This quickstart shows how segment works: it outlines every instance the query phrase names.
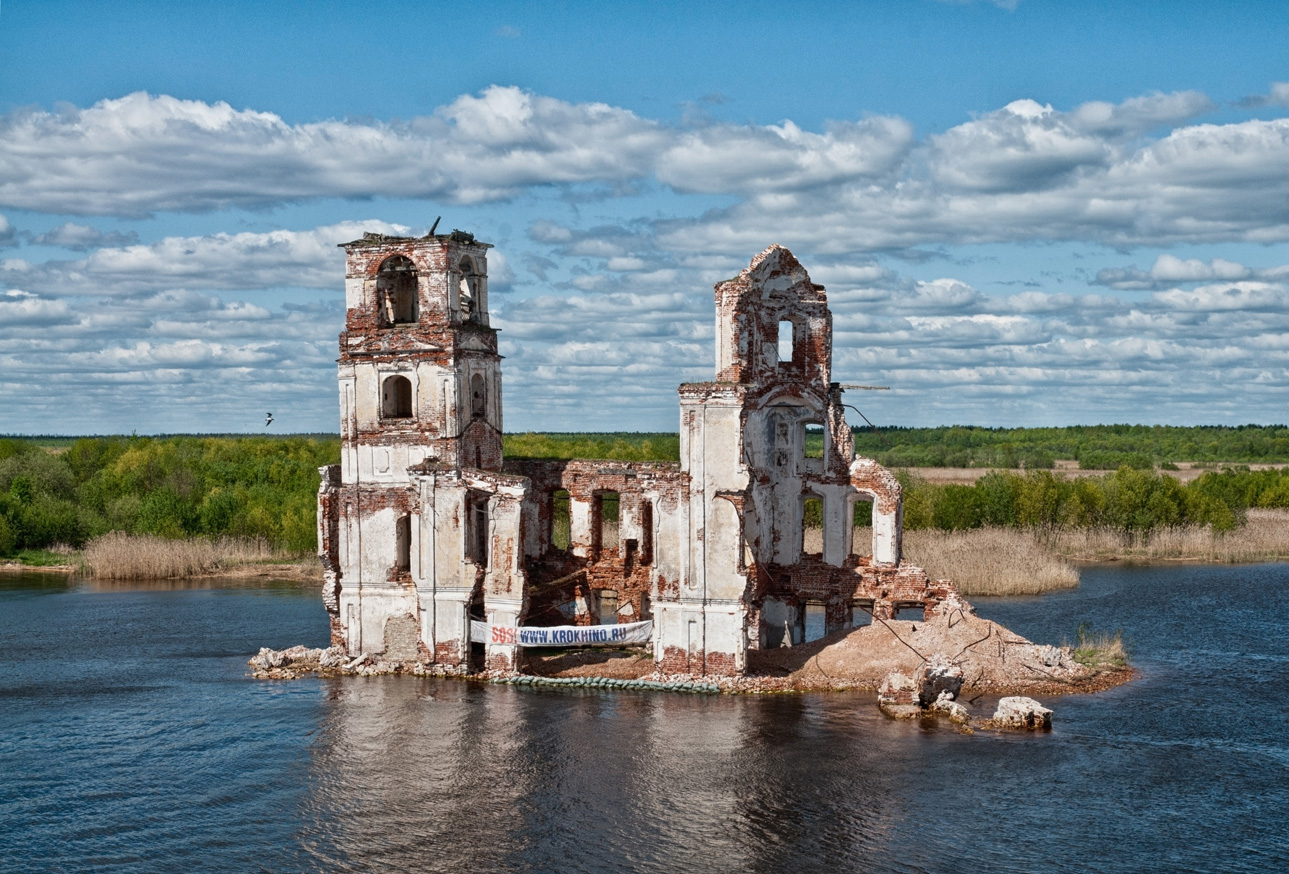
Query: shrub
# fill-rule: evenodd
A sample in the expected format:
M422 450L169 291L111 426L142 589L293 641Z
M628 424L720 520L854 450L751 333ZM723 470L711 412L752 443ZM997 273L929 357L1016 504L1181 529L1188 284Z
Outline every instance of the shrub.
M16 537L6 517L0 514L0 556L7 556L12 555L16 547L17 541Z

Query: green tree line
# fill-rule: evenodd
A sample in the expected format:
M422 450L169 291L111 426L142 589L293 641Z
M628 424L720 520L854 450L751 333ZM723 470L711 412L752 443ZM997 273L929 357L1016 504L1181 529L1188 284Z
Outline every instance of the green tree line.
M306 553L315 549L315 506L319 467L339 461L338 436L252 437L175 436L171 437L89 437L63 440L53 447L31 439L0 439L0 555L63 544L76 547L109 530L165 536L240 536L264 538L285 552ZM1047 528L1097 526L1144 533L1163 526L1199 524L1226 530L1240 525L1250 507L1289 507L1289 470L1252 470L1240 466L1208 471L1187 485L1157 471L1124 465L1110 475L1066 478L1038 468L1024 472L994 471L972 485L936 485L903 471L906 527L954 530L993 525ZM678 434L584 434L508 434L504 450L510 457L599 458L622 460L675 460L679 454ZM1258 428L1247 436L1250 447L1281 439Z
M111 530L175 538L190 536L241 536L265 539L287 552L303 553L315 550L315 517L319 467L339 460L339 439L308 437L87 437L74 440L64 449L53 449L30 440L0 439L0 555L63 544L78 547L93 537Z
M1260 463L1289 462L1289 427L1284 425L1196 426L1097 425L1054 428L989 428L960 426L929 428L907 428L855 429L856 451L889 467L980 467L1050 469L1057 459L1076 459L1083 470L1116 470L1124 466L1143 470L1183 462L1216 463Z
M1185 485L1167 474L1122 467L1116 472L1099 476L1064 477L1045 470L1022 473L991 471L972 485L930 484L905 470L898 473L904 488L904 524L911 529L963 530L990 525L1047 529L1092 527L1116 529L1126 535L1147 534L1158 528L1185 525L1211 525L1218 530L1229 530L1243 524L1248 508L1289 508L1289 470L1252 470L1242 466L1207 472Z

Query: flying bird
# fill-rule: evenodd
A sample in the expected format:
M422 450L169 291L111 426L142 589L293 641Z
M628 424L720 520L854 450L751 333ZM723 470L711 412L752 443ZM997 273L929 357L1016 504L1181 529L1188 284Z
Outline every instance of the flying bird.
M266 412L266 418L265 427L271 425L274 419L272 412Z

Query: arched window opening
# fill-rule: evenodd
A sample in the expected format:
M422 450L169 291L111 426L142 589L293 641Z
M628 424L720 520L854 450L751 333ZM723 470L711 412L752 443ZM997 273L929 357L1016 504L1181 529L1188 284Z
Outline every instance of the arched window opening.
M571 542L571 515L570 496L568 490L560 489L554 491L551 496L552 507L550 541L552 548L561 551L569 550Z
M784 365L792 363L794 359L795 339L794 323L789 320L781 320L778 324L778 332L777 343L779 364Z
M412 386L410 381L406 376L394 375L386 378L382 384L381 407L381 413L384 418L409 418L413 416Z
M397 255L389 258L381 264L377 278L377 295L381 321L386 326L417 322L417 292L418 284L414 263L405 256Z
M411 533L411 516L402 516L397 520L395 528L396 554L395 567L400 572L409 572L411 566L410 555Z
M486 417L487 396L485 376L476 372L471 378L471 418L482 418Z
M860 496L853 501L852 520L852 530L850 556L852 559L871 558L873 551L873 523L874 503L872 498L868 496Z
M483 303L482 299L481 276L472 259L466 257L461 259L458 266L460 274L458 289L458 305L461 322L480 322Z
M824 501L819 495L808 494L803 497L801 504L802 508L802 538L801 551L803 556L811 556L822 558L825 534L824 517Z

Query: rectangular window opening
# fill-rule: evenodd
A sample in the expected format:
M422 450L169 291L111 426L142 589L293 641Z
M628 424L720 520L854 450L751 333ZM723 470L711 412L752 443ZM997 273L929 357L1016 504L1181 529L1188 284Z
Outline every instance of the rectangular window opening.
M921 604L903 604L896 607L893 618L900 621L908 621L921 622L925 620L925 607Z
M571 519L570 496L568 490L560 489L552 492L552 510L550 539L552 548L561 551L566 551L570 548L571 540Z
M488 541L489 537L488 496L471 494L468 499L466 543L468 556L475 564L486 568L488 564Z
M807 422L804 426L803 452L806 458L824 458L825 436L823 423Z
M654 540L654 533L653 506L652 501L642 500L640 506L640 516L641 534L639 550L639 563L644 566L648 566L653 562Z
M778 323L777 347L778 351L778 361L781 365L793 363L794 355L794 323L785 319Z
M616 492L607 491L595 494L594 523L596 530L595 544L597 555L609 552L617 552L619 545L620 495Z
M616 590L607 589L598 591L599 625L613 625L618 624L618 612L619 596Z
M398 518L396 525L396 558L395 565L397 570L401 572L408 572L411 566L410 557L411 529L411 520L409 515Z
M861 498L854 501L852 517L852 530L851 557L856 558L871 557L872 553L873 531L872 523L873 511L873 501Z
M826 633L826 608L823 603L815 602L808 602L805 606L804 625L804 640L808 643L824 637Z
M857 600L852 603L850 621L850 626L858 628L872 624L873 601L869 600Z

